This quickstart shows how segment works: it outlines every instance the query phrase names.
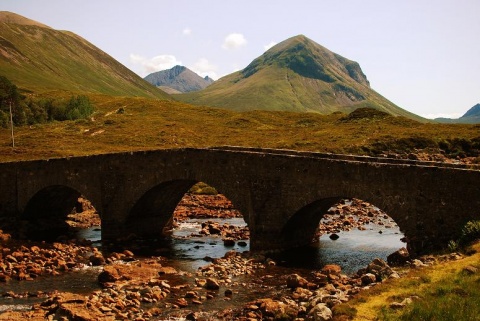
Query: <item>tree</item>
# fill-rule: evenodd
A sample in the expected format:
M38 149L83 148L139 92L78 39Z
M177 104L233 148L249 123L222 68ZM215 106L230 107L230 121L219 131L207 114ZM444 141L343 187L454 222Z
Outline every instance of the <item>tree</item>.
M24 111L21 107L22 97L18 91L17 87L12 83L4 76L0 76L0 126L4 127L8 126L10 110L10 103L12 109L13 119L14 125L20 125L24 124L26 120L26 116Z

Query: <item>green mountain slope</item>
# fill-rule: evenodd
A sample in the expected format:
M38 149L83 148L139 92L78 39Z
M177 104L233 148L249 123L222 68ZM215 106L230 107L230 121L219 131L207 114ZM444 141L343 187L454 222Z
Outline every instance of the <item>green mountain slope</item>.
M2 11L0 15L0 74L6 77L20 88L27 91L42 92L57 90L98 93L113 95L151 97L151 98L170 99L168 95L153 86L131 71L107 54L84 39L71 32L55 30L42 24L13 13Z
M352 61L332 52L304 36L300 35L288 39L276 45L250 63L245 69L226 76L217 81L205 89L197 92L177 95L178 99L194 104L215 106L239 111L254 110L270 110L304 112L315 112L326 114L339 111L348 113L360 107L372 107L391 114L421 120L422 118L398 107L371 89L368 81L357 62Z

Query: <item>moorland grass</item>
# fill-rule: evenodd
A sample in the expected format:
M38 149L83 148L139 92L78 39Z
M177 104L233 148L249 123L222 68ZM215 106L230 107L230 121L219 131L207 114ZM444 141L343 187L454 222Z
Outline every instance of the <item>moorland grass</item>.
M338 306L334 310L335 320L378 320L387 321L410 320L465 321L480 320L480 273L472 274L464 269L469 266L480 268L480 243L476 243L470 250L471 255L455 261L449 261L424 268L416 270L405 271L401 279L389 280L357 295L353 300ZM390 309L390 304L394 302L401 302L406 298L413 298L413 302L402 309Z
M55 122L15 128L15 149L11 149L10 132L8 128L0 128L0 161L7 161L85 155L125 151L145 150L171 148L224 146L229 145L251 147L276 148L323 152L369 155L381 155L386 152L403 154L415 152L419 149L441 153L440 147L455 156L477 156L480 149L480 125L464 125L421 123L402 117L381 117L364 115L360 117L349 117L345 114L337 113L329 114L261 111L237 112L215 108L194 106L179 102L133 97L118 97L88 94L96 110L89 120ZM60 92L48 93L48 97L69 97L77 92Z

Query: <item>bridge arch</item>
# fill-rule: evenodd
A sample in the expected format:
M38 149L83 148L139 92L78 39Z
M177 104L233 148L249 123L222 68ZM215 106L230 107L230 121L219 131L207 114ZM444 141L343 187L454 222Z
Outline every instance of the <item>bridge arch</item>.
M128 227L128 231L138 237L143 238L157 238L161 236L164 229L172 219L175 208L185 194L197 181L191 180L180 179L163 182L147 190L135 203L128 214L125 223L125 227Z
M66 221L67 217L77 205L78 199L83 194L75 188L65 185L48 185L35 192L28 200L21 216L19 220L26 221L29 226L25 232L28 238L42 240L54 240L59 236L68 231L69 226ZM89 199L92 203L95 207L94 201Z
M394 208L382 202L382 200L389 197L378 192L378 198L368 199L364 199L360 197L344 196L327 197L318 199L302 207L289 217L281 229L280 238L284 248L308 245L312 242L314 236L317 228L320 221L330 208L342 200L356 198L369 203L383 211L397 224L401 231L406 236L406 240L409 240L409 236L413 238L414 231L408 228L402 219L405 217L404 209L400 203ZM418 232L417 228L415 231Z
M175 210L177 206L188 191L196 184L200 182L199 180L187 179L175 179L160 183L150 188L140 196L135 201L125 220L124 227L128 234L142 239L156 239L162 236L166 230L166 228L170 228L172 223ZM218 190L216 186L202 180L206 184L213 187L230 200L229 195L222 190ZM232 199L232 202L236 205Z

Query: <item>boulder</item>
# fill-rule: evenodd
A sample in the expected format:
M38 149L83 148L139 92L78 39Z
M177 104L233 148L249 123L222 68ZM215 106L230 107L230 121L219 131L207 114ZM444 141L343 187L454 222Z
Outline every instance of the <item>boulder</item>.
M408 250L405 248L400 248L400 249L391 254L387 257L387 261L390 266L398 266L406 264L406 262L410 260L410 256Z
M219 284L218 280L217 280L213 278L207 278L206 282L205 287L210 290L218 290L220 288L220 284Z
M362 281L362 285L368 285L375 282L376 280L376 276L374 274L370 273L365 273L367 274L362 275L361 280Z
M339 276L342 270L340 266L335 264L326 264L322 269L322 273L326 275L332 275Z
M308 315L315 321L324 321L331 320L333 316L332 312L325 303L319 303L313 307L309 312Z
M117 269L116 269L112 266L105 266L103 271L98 275L98 282L102 284L102 285L106 283L113 282L115 282L121 279L121 275L119 273Z
M106 262L105 259L101 253L95 253L95 254L90 256L89 259L90 263L94 266L98 266L105 265Z
M287 281L286 281L288 289L289 288L306 287L308 286L308 281L302 277L297 274L292 274L287 277Z
M230 238L227 238L223 239L224 246L228 247L232 247L236 244L234 239Z

